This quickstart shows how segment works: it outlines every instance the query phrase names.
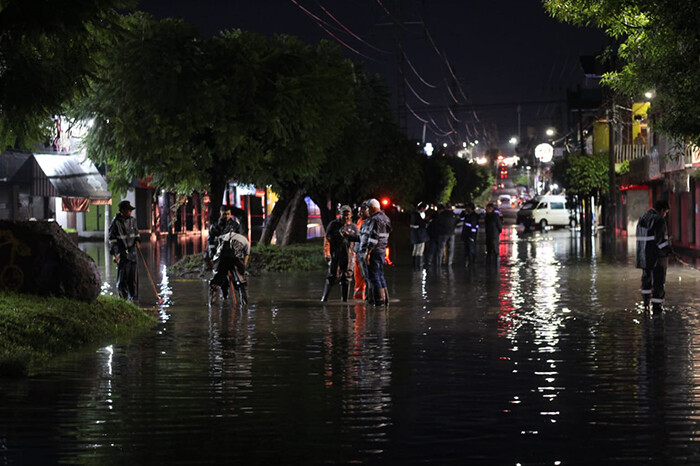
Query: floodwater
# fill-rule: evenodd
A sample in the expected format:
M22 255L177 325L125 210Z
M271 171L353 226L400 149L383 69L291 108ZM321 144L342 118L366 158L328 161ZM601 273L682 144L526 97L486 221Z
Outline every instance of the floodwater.
M509 228L503 234L500 261L465 269L459 247L452 267L414 271L405 256L387 273L392 301L388 309L340 303L338 289L327 304L319 303L324 272L269 275L250 279L250 306L238 310L229 301L208 307L206 282L168 277L164 265L185 251L176 246L144 247L157 290L165 299L156 329L134 340L90 349L57 361L37 376L1 381L0 389L0 464L426 464L564 465L569 464L700 464L700 301L697 296L700 272L688 266L672 265L668 272L666 310L662 316L645 315L640 305L639 275L625 241L605 252L598 240L582 245L576 232L557 230L520 238ZM115 269L104 261L103 245L83 245L104 269L105 293L114 290ZM156 298L147 276L141 274L141 306L153 306Z

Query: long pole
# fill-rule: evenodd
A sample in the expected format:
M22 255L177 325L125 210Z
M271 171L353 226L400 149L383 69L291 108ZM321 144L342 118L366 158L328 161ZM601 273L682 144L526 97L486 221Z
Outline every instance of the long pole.
M146 271L154 292L157 298L158 302L162 302L163 300L159 295L156 288L154 281L149 270L148 265L142 252L140 247L140 243L137 242L136 245L140 255Z
M608 203L606 211L607 216L606 221L606 229L609 231L607 235L609 239L614 239L615 235L616 198L616 196L615 162L615 132L614 134L615 107L614 100L608 116L609 146L609 162L608 166L609 174L609 188Z

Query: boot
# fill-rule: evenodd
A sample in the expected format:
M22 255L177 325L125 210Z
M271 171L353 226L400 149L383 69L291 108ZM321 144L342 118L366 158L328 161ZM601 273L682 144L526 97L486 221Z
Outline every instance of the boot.
M325 302L328 300L328 296L333 283L332 282L332 281L327 279L324 286L323 294L321 300L321 302Z
M375 290L375 291L374 297L375 295L374 303L372 303L376 306L380 306L384 305L385 299L386 299L385 288Z
M374 305L375 298L374 297L374 290L370 283L366 281L365 299L366 303L370 305Z
M348 300L349 288L349 284L347 283L341 283L341 299L343 302L347 302Z
M663 308L661 304L662 303L653 303L652 308L652 313L655 314L660 314L663 312Z
M384 300L383 302L384 306L388 306L389 302L389 297L388 290L387 288L383 288Z
M643 306L645 311L649 311L650 303L650 296L645 294L644 296L643 294Z

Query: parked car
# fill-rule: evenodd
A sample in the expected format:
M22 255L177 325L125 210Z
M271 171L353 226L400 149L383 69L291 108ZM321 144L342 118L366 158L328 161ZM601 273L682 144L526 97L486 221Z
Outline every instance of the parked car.
M516 224L523 226L527 231L537 227L543 230L549 225L554 226L575 226L574 213L566 206L566 197L562 195L545 195L543 196L538 196L529 201L524 202L516 217Z

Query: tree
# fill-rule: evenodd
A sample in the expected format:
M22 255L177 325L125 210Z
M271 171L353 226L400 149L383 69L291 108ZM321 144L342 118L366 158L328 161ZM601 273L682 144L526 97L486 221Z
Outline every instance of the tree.
M453 171L456 179L456 184L450 196L450 202L455 203L462 203L474 200L483 195L485 191L490 190L493 185L495 180L491 171L488 167L471 163L464 159L457 157L445 157L445 162L449 164Z
M117 9L130 7L134 2L130 0L73 0L69 2L54 2L42 0L3 0L0 4L0 144L2 148L9 147L27 149L37 142L45 141L53 115L62 114L66 106L72 104L88 90L89 77L96 71L95 57L99 50L99 36L111 33L118 21Z
M93 82L92 94L80 109L79 116L95 119L87 141L90 157L109 164L112 188L129 186L132 178L152 175L152 183L159 187L184 193L207 188L211 193L211 210L216 216L226 181L232 178L248 183L301 187L305 179L316 175L329 147L341 132L346 113L344 109L353 105L348 96L350 68L336 47L324 42L314 48L293 37L279 36L271 39L244 31L226 31L209 40L201 40L191 26L174 19L156 21L146 14L134 14L125 19L126 34L111 41L112 53L106 56L100 73Z
M446 161L444 157L438 158L426 158L423 164L425 185L424 200L430 203L443 204L449 202L454 188L457 182L454 171Z
M572 201L576 198L581 199L595 199L596 203L600 202L609 189L609 153L602 153L591 155L582 155L576 152L555 163L552 171L555 178L563 180L569 200ZM590 222L592 217L590 207L590 202L585 202L586 221L585 230L590 232Z
M417 152L415 143L408 140L397 124L389 106L388 95L376 76L368 75L356 66L353 83L354 113L345 127L342 136L330 150L329 155L321 170L323 175L312 180L309 189L309 195L320 208L323 224L327 225L335 216L335 208L338 203L358 203L371 197L389 197L395 203L401 205L413 203L416 192L415 187L421 184L420 157Z
M700 143L700 102L697 98L700 93L700 37L697 32L700 21L700 11L695 0L544 0L545 9L556 19L583 26L596 26L605 30L608 35L619 41L618 54L624 61L624 66L619 70L607 73L604 77L604 82L618 92L637 99L646 91L655 90L656 128L672 136Z

